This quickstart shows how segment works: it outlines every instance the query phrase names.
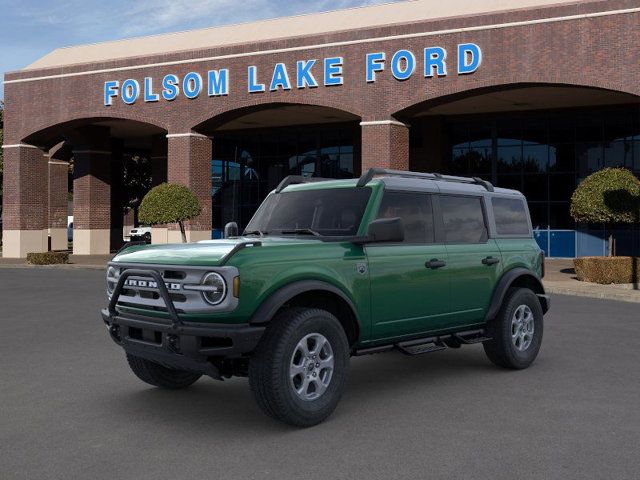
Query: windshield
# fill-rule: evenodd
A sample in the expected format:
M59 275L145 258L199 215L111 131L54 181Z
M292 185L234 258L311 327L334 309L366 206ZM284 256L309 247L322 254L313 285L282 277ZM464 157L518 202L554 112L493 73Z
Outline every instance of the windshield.
M365 209L372 191L369 187L352 188L314 189L272 194L267 197L245 229L245 234L267 235L272 234L290 234L332 236L356 236Z

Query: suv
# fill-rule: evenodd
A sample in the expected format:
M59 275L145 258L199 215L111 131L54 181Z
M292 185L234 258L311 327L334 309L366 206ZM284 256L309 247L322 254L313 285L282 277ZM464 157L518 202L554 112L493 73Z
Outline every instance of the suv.
M359 179L319 181L315 178L287 177L264 201L241 236L190 244L133 246L121 251L107 267L107 292L111 302L101 313L113 340L124 348L130 368L142 381L155 386L174 389L187 387L204 375L219 379L246 375L257 402L267 415L296 426L311 426L324 420L335 408L346 385L350 356L397 350L410 356L481 342L491 363L511 369L525 369L535 360L541 345L544 315L550 307L542 285L544 257L533 236L525 197L517 191L496 188L482 179L376 169L371 169Z

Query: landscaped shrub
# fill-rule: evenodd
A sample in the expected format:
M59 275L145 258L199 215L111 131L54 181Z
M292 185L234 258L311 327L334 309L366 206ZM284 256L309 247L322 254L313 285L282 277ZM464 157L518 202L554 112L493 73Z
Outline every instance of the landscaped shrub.
M67 264L69 260L69 253L65 252L60 252L48 251L50 252L36 253L27 253L27 263L34 265L42 265L63 264Z
M609 284L632 283L640 281L640 276L638 272L640 268L640 258L626 257L583 257L574 259L574 265L577 277L581 281L591 282L601 284Z
M139 210L139 221L145 224L152 225L175 223L179 224L183 242L186 243L186 237L184 227L184 222L201 214L202 209L195 195L185 186L177 184L169 184L165 183L155 187L146 194L141 203Z
M601 223L607 225L622 223L631 224L639 222L640 213L640 182L631 171L623 168L605 168L590 175L582 181L572 195L571 200L570 214L576 222L593 223ZM614 255L614 240L612 235L609 235L609 256Z

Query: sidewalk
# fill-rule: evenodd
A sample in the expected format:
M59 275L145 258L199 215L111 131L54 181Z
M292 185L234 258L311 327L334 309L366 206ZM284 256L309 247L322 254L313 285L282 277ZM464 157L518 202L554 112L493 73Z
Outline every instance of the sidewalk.
M586 282L581 282L576 279L572 260L568 259L547 259L545 264L546 268L546 273L543 282L547 293L563 294L570 295L621 301L640 303L640 290L634 288L634 284L603 285Z

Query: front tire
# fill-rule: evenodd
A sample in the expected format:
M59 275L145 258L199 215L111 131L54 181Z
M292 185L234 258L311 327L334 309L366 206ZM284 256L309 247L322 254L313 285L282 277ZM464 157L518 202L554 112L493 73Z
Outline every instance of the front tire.
M188 387L197 381L201 376L201 374L180 370L171 369L151 361L127 353L126 355L128 364L135 375L144 382L153 386L169 389L180 389Z
M293 426L308 427L322 422L335 410L347 382L350 352L348 341L342 325L332 314L323 310L297 307L283 310L273 319L250 361L249 374L250 387L260 408L271 417Z
M528 288L510 288L506 294L501 308L496 318L489 322L488 331L491 340L483 342L484 350L490 361L499 366L512 369L523 369L528 367L536 358L540 349L543 335L543 311L537 296Z

